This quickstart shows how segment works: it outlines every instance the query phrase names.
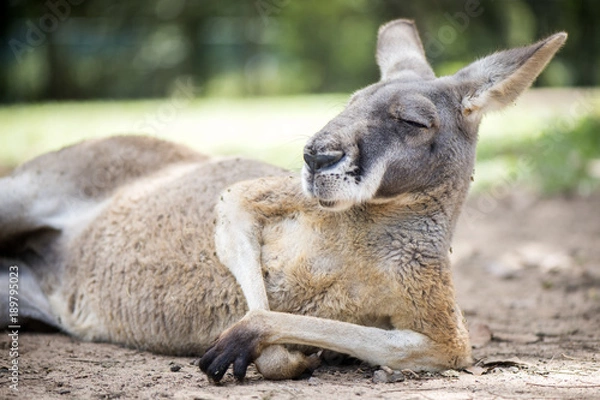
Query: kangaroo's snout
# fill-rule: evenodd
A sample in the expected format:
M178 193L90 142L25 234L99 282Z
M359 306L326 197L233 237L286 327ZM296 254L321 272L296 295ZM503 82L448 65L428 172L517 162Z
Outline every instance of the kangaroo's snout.
M314 173L332 166L336 164L344 157L345 153L341 151L335 151L324 154L316 154L311 151L305 151L303 157L306 164L309 170Z

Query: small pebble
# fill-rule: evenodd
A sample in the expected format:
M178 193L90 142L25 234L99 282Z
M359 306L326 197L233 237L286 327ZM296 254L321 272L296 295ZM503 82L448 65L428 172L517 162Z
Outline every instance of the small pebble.
M378 370L374 372L372 380L375 383L387 383L389 382L388 378L388 374L383 370Z
M310 377L307 382L309 386L316 386L321 384L321 380L318 378L314 377Z
M401 382L405 380L405 376L401 371L397 371L387 368L383 369L375 371L373 375L372 381L375 383L392 383Z
M170 366L170 371L173 372L177 372L181 370L181 366L177 364L174 364Z
M399 371L394 371L389 377L389 382L393 383L405 381L405 377L403 373Z

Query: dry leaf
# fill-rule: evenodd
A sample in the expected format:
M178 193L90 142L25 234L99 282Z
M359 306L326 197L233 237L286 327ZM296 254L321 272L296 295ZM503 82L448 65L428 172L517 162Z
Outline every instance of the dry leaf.
M484 358L478 361L473 365L465 369L465 372L469 373L476 376L480 376L486 374L491 370L498 367L502 367L507 368L511 367L515 368L526 368L530 366L530 364L526 363L515 357L506 359L498 357L487 357L489 358Z
M514 367L525 368L531 365L522 361L516 357L509 358L493 357L490 357L479 360L475 365L484 367L489 369L499 367Z
M480 376L488 372L489 368L485 368L475 365L472 366L467 368L466 367L465 372L477 376Z

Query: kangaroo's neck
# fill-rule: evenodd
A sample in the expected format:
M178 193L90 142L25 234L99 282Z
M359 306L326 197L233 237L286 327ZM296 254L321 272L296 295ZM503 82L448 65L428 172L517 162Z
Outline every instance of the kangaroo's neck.
M456 223L459 216L468 191L468 183L451 184L430 191L401 196L387 202L367 204L367 213L373 220L377 220L391 239L401 237L405 240L426 244L430 251L437 254L441 257L446 257L448 253Z

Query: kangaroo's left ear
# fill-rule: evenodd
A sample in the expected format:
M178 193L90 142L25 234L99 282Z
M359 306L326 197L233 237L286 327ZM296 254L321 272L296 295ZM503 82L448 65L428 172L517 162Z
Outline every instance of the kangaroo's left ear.
M376 58L381 74L381 81L396 79L415 80L425 79L428 80L435 78L435 75L426 59L422 44L417 30L413 21L404 19L398 19L387 23L381 26L378 33L378 40Z
M462 96L462 112L464 116L471 118L478 118L487 112L500 109L516 100L519 95L530 86L567 39L567 34L563 31L529 46L498 52L477 61L462 69L454 75L458 82Z

